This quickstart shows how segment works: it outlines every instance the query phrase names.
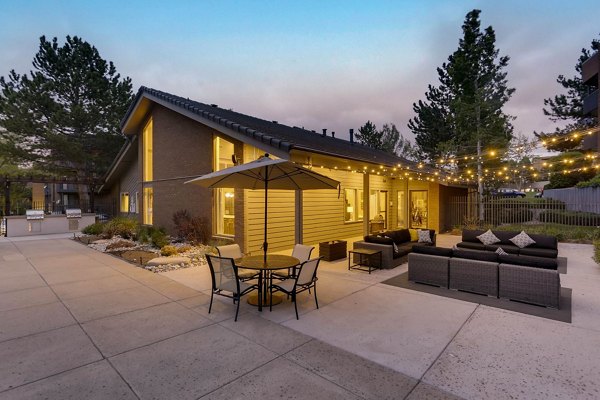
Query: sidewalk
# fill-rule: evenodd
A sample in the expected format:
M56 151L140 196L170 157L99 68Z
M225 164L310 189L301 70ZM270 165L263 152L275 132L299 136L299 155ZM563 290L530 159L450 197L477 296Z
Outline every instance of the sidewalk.
M0 399L43 398L135 399L158 398L199 399L288 397L317 399L526 398L597 398L600 388L595 370L600 354L600 268L591 259L591 245L560 244L560 254L569 258L568 274L563 277L563 286L573 288L573 324L567 324L384 285L378 282L406 271L406 265L390 270L368 273L347 270L346 261L323 263L319 273L319 310L315 309L313 297L307 294L299 297L300 320L296 321L292 306L288 301L262 313L242 301L238 322L233 321L235 309L230 300L216 297L212 314L208 314L210 278L207 268L191 268L159 274L149 273L114 257L97 252L69 239L4 240L0 242ZM450 245L458 238L440 234L438 245Z

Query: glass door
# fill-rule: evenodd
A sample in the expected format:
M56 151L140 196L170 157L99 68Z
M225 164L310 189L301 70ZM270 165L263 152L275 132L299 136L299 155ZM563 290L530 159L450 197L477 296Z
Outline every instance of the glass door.
M410 190L410 228L427 228L428 222L428 192L425 190Z

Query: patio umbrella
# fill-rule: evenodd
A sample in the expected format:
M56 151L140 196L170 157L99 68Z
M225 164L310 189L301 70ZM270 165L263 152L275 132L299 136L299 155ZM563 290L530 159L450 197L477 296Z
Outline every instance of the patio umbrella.
M264 238L263 247L265 262L268 248L267 235L267 223L268 189L300 190L323 189L338 189L339 197L339 182L289 161L281 159L271 159L267 153L257 160L204 175L186 182L210 188L264 189L265 193L264 208Z

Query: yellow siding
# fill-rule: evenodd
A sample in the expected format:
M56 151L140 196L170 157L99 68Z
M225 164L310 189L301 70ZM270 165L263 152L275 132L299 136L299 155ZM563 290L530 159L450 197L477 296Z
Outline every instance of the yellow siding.
M283 250L292 248L295 243L295 191L277 190L269 190L268 195L268 234L269 252ZM264 239L264 190L244 190L245 210L244 216L245 222L244 227L245 251L255 253L259 252Z
M309 190L303 192L303 243L314 245L320 242L353 237L363 236L363 221L344 223L344 203L343 192L345 188L363 190L363 174L337 170L320 169L316 168L315 171L332 178L341 182L341 191L338 197L338 190ZM367 210L365 205L364 215L366 216Z
M439 200L439 184L430 181L429 186L429 196L428 200L429 206L429 215L428 228L435 229L438 234L440 231Z

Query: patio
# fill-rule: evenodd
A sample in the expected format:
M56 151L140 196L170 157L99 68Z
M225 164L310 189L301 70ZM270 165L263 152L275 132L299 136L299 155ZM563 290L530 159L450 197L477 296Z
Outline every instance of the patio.
M413 398L597 398L600 388L595 368L600 355L600 293L600 269L591 259L592 249L590 245L559 244L560 255L569 258L568 274L562 276L562 285L573 289L573 322L568 324L385 285L380 282L406 271L406 264L395 269L372 272L347 271L346 259L331 263L323 262L319 270L319 310L315 309L313 298L308 293L299 298L300 321L295 319L292 303L286 302L262 313L242 300L238 322L233 322L235 308L229 300L216 297L212 314L208 314L210 279L207 267L153 274L64 238L54 236L37 240L0 239L0 391L0 399L33 398L169 398L194 399L295 397L300 398ZM438 246L451 246L459 237L438 235Z

